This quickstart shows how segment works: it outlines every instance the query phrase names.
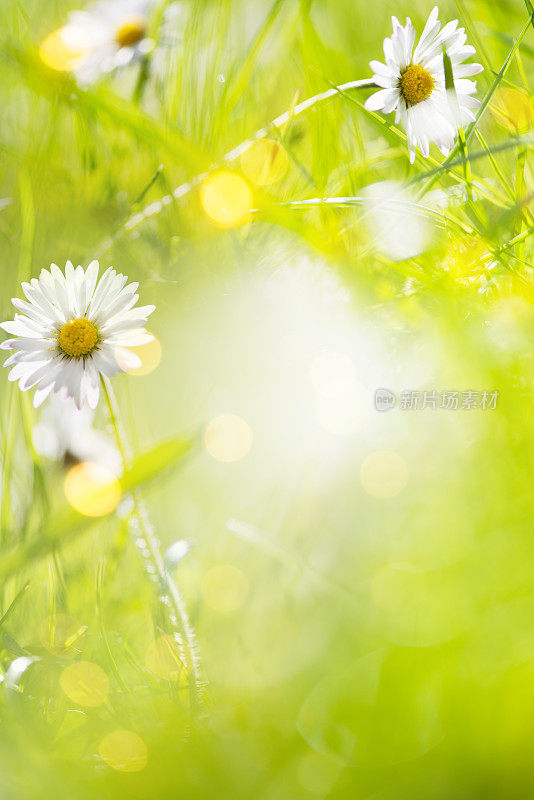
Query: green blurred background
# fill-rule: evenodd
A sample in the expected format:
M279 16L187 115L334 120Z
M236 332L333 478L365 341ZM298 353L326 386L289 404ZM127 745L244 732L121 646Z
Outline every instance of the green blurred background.
M185 462L158 475L143 492L163 550L185 539L191 550L173 569L199 639L203 692L200 712L190 720L185 675L174 681L150 666L150 643L169 632L158 594L121 513L81 523L53 548L46 543L66 505L63 484L67 466L44 458L31 446L31 430L40 415L3 373L0 383L1 563L15 554L15 568L3 569L0 596L0 796L7 798L200 798L430 800L530 797L534 790L531 723L534 716L533 398L532 165L532 27L528 30L471 138L473 199L467 195L463 165L439 174L418 215L374 202L296 209L286 203L321 197L368 197L370 185L384 198L393 181L417 194L435 164L420 159L410 168L404 140L361 108L367 92L352 92L317 106L272 135L288 158L277 180L261 181L239 159L228 168L248 184L254 210L241 224L221 225L210 218L197 187L130 229L126 220L176 186L222 162L225 153L300 100L340 83L369 76L368 60L382 57L382 40L391 33L391 13L422 28L432 3L347 0L199 0L184 4L180 41L138 92L139 64L84 89L67 73L50 71L39 59L38 47L76 5L62 0L3 0L0 7L2 51L0 166L0 313L7 320L21 284L51 263L110 264L140 283L141 302L157 304L149 325L161 344L162 360L150 374L121 376L114 381L122 421L138 455L171 436L192 436L197 444ZM442 22L459 17L486 68L477 80L483 99L529 17L523 0L451 0L440 5ZM374 392L379 386L394 391L499 391L496 410L374 410ZM81 660L98 664L110 679L107 699L94 707L72 701L59 682L66 666ZM113 730L133 731L146 746L146 766L133 772L114 769L99 754L103 738ZM75 641L47 648L41 626L59 614L74 622ZM16 681L8 670L20 658L30 659ZM103 406L94 424L110 432Z

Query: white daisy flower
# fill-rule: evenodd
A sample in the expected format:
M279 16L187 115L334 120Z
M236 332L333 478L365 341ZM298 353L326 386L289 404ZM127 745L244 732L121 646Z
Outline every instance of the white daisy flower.
M35 449L40 455L52 460L68 464L74 462L89 462L103 466L117 476L122 474L122 461L120 453L104 432L93 427L95 412L87 404L81 409L76 408L75 402L62 391L53 395L42 411L39 420L32 430L32 442Z
M136 307L138 282L127 284L127 277L109 267L98 281L99 264L93 260L85 270L79 265L76 269L68 260L64 273L55 265L41 271L39 278L21 285L27 301L16 298L11 301L19 312L13 321L3 322L0 327L14 337L3 342L0 349L15 351L3 365L11 368L9 379L18 382L22 391L35 387L34 406L38 408L52 391L57 392L63 389L81 409L86 400L91 408L95 408L99 400L100 376L109 376L141 366L140 358L127 348L146 344L154 339L144 326L155 305Z
M458 129L475 119L472 109L480 107L480 102L472 96L476 91L476 82L468 79L482 71L483 67L476 63L463 63L476 52L473 47L465 44L467 38L463 28L458 28L458 20L451 21L442 28L438 17L439 11L436 5L430 14L418 44L414 49L416 33L410 18L403 27L396 17L392 16L393 34L384 40L384 52L386 64L376 61L370 61L374 82L382 88L366 100L365 107L369 110L376 111L380 110L384 113L396 112L396 124L402 122L407 134L411 163L414 163L417 146L426 158L429 154L429 142L435 142L443 154L447 155L452 147ZM452 65L457 102L451 102L446 89L443 59L443 50L447 53Z
M101 75L132 63L151 50L153 44L147 35L150 15L155 0L99 0L93 4L88 6L84 10L72 12L64 29L72 36L75 31L82 32L88 43L86 55L74 69L77 79L84 84L89 84L98 79Z

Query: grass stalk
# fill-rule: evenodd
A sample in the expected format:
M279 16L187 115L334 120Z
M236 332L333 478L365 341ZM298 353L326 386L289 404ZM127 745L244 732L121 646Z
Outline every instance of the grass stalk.
M196 634L189 618L184 601L174 580L166 568L158 539L147 508L138 490L134 489L131 494L133 504L132 529L137 539L141 537L146 544L147 558L152 568L149 575L156 574L163 594L160 598L170 623L175 630L175 639L184 658L188 676L190 710L193 718L198 717L201 703L201 688L199 669L199 654ZM101 381L116 441L125 470L131 461L129 444L121 424L116 399L108 379L102 377Z
M213 169L232 164L253 146L257 141L267 137L283 127L295 117L337 95L341 95L348 90L375 88L375 83L370 79L363 79L339 85L311 97L295 105L289 110L278 116L267 125L226 153L219 164L215 164L207 171L197 175L177 187L169 194L150 204L140 211L131 215L116 231L115 237L123 231L130 231L136 228L147 219L159 213L176 200L184 197L200 185ZM99 257L113 245L114 237L109 237L98 249Z

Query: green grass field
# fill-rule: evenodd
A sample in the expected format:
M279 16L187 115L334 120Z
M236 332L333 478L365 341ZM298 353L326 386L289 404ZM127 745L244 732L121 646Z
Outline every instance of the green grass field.
M301 110L298 103L348 82L371 78L370 59L380 59L393 14L423 30L431 2L334 0L180 0L177 18L168 16L169 2L156 4L148 29L156 47L131 64L86 83L74 68L51 34L65 24L75 0L1 0L0 319L13 320L12 298L49 263L112 266L140 283L140 303L157 306L148 323L158 342L138 350L144 367L113 379L112 415L103 395L96 412L97 455L116 457L115 430L127 448L125 469L94 495L89 490L80 423L75 423L68 446L54 456L41 443L50 433L50 398L38 411L3 369L0 376L0 795L5 800L127 799L321 800L526 800L533 795L532 724L534 713L534 491L533 96L534 10L527 0L446 0L439 6L442 23L458 18L485 69L476 79L481 108L447 159L434 147L410 165L404 129L389 116L364 109L370 88L335 91ZM394 392L397 406L384 413L374 408L377 388ZM257 142L232 153L259 130Z

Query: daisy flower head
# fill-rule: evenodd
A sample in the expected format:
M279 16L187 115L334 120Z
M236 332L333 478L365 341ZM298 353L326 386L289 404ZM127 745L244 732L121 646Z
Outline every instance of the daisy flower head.
M76 32L82 33L89 44L85 56L75 68L74 73L81 84L91 84L104 74L132 63L151 50L153 42L148 38L149 18L154 4L153 0L98 0L83 10L75 11L70 14L67 24L63 30L69 32L71 39Z
M34 406L39 407L51 392L62 392L73 399L80 410L86 401L92 409L98 404L101 377L141 367L141 359L128 348L149 343L154 337L145 330L145 325L155 306L136 306L138 282L127 284L128 278L110 266L98 281L99 266L97 261L91 262L87 268L75 267L68 260L64 273L54 264L29 283L21 283L26 300L16 298L11 301L18 312L13 320L0 324L1 328L13 337L2 342L0 349L15 351L3 365L10 368L9 380L18 382L22 392L35 387Z
M378 61L370 61L374 81L381 89L369 97L365 104L366 109L386 113L396 112L396 124L402 123L406 131L411 163L415 161L415 154L418 146L424 157L429 157L429 142L434 142L445 156L453 146L458 128L476 119L472 111L480 106L480 102L473 96L476 91L476 82L469 79L483 70L479 63L464 63L476 50L466 43L467 36L463 28L458 28L458 20L451 21L442 28L438 17L439 13L437 5L430 14L418 44L414 49L416 33L410 18L403 27L396 17L392 16L393 30L392 36L384 40L385 64ZM456 99L450 98L446 86L443 57L445 51L452 64Z

